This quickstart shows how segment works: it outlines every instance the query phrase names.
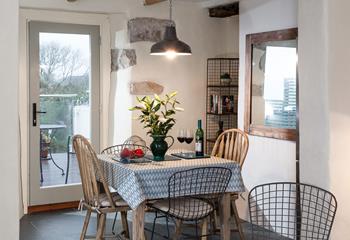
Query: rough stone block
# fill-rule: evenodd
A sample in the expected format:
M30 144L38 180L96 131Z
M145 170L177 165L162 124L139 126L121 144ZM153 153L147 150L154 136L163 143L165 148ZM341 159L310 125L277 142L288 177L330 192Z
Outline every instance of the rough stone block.
M133 95L147 95L160 94L163 92L164 88L164 87L154 82L150 81L144 81L140 82L134 82L130 84L130 93Z
M163 37L165 31L165 27L176 23L172 22L174 21L161 19L151 18L135 18L128 21L128 30L130 41L131 43L135 42L144 41L156 42L160 41Z
M125 69L130 67L136 65L137 61L137 58L135 49L112 49L111 52L112 62L111 60L112 66L112 71L117 71L121 69Z

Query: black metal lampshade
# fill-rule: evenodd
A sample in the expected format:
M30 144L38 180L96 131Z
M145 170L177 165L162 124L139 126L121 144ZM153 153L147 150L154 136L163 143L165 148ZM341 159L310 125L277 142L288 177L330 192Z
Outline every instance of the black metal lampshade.
M168 54L175 55L190 55L192 54L191 47L177 38L176 30L175 26L167 26L165 32L163 40L154 44L151 48L151 55L170 55Z

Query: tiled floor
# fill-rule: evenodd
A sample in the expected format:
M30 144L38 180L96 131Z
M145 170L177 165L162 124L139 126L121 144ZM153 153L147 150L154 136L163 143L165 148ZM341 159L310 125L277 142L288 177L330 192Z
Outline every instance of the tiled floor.
M27 215L21 219L20 240L75 240L79 239L80 234L84 219L85 213L74 210L65 210L56 212ZM88 234L93 235L96 233L96 215L92 215L88 231ZM166 234L166 228L164 223L160 218L155 230L165 236ZM151 229L153 220L153 213L148 213L145 218L146 224L146 228ZM114 215L110 214L107 221L106 232L107 234L111 233L111 228ZM247 239L249 239L249 224L244 224ZM117 223L117 232L121 231L121 225L119 220ZM238 240L239 238L236 232L230 239ZM170 235L174 232L173 224L170 224ZM129 225L131 228L131 221L132 217L130 212L128 216L129 221ZM192 229L184 229L184 231L193 233L195 231ZM146 235L147 239L150 239L150 233L146 230ZM221 239L217 236L209 237L209 239ZM155 236L154 240L163 239L163 238L159 236Z
M61 170L57 168L51 160L41 160L42 162L43 174L43 179L42 186L53 186L58 185L65 184L65 181L66 175L63 176ZM68 184L73 183L78 183L82 180L80 180L80 176L78 164L75 154L71 154L70 157L70 165L68 177ZM65 174L66 174L67 160L67 154L65 153L54 153L56 154L52 154L53 160L54 159L58 166L59 166L64 169Z

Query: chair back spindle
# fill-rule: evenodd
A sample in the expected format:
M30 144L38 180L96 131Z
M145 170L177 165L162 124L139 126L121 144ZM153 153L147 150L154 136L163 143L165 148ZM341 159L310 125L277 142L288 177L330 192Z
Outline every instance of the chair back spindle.
M249 142L248 135L242 131L238 129L229 129L220 134L216 141L212 151L211 155L226 159L232 160L238 162L242 168L244 162L248 151L249 146Z
M73 146L76 153L77 158L79 166L85 203L96 207L100 207L100 201L99 197L100 193L99 188L99 183L101 183L104 191L106 193L109 203L112 208L115 208L115 204L113 200L109 189L107 184L103 173L99 164L96 154L88 140L84 137L80 135L75 135L73 138Z

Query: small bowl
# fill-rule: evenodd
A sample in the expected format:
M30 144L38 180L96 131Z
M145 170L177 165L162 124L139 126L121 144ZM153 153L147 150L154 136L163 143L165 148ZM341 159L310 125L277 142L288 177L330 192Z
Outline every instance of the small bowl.
M137 159L142 158L146 155L149 150L150 149L146 146L133 144L123 144L120 148L117 154L121 159ZM124 153L125 157L124 155L123 157L123 151L126 151L126 153Z

